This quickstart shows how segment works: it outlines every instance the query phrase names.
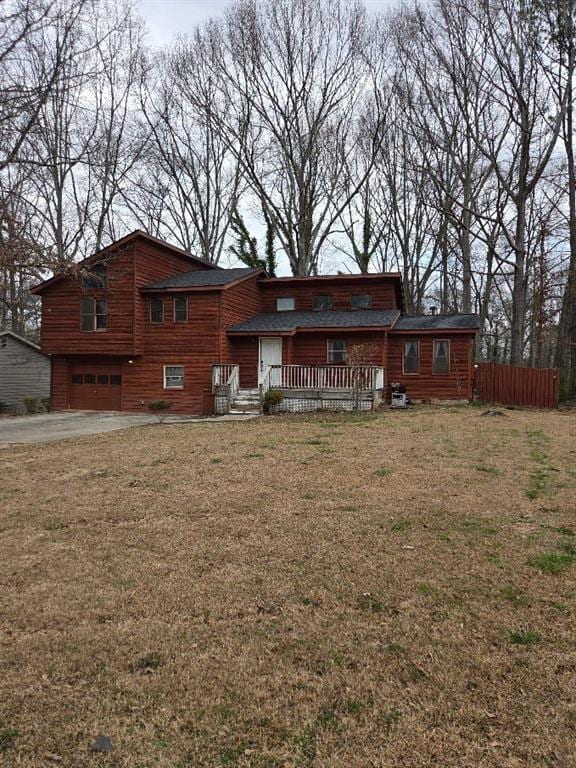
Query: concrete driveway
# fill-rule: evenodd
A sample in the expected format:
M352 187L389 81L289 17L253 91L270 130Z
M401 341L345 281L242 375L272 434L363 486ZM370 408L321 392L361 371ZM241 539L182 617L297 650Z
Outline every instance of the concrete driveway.
M12 444L28 444L50 442L71 438L120 430L135 426L157 423L157 418L150 414L143 414L97 411L66 411L11 418L0 418L0 447ZM166 424L231 421L241 421L255 418L260 414L233 414L217 417L206 417L200 418L175 415L167 415L164 420Z
M153 423L158 420L151 414L133 414L113 412L68 411L0 419L0 445L30 443L50 442L68 438L101 433L124 429L128 427Z

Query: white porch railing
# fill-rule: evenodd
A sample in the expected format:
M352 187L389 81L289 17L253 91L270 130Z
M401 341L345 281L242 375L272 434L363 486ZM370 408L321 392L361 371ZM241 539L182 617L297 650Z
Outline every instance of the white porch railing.
M260 385L262 397L270 389L277 388L282 389L345 390L375 391L384 389L384 368L379 366L344 366L294 365L274 365L267 368L264 372Z
M228 384L230 377L233 375L235 368L238 375L239 365L235 364L219 364L217 365L212 365L212 389L218 386L224 386Z
M239 386L239 374L240 366L237 364L226 364L222 365L212 365L212 393L214 394L217 388L225 388L225 394L227 401L226 413L230 411L232 403L238 394Z

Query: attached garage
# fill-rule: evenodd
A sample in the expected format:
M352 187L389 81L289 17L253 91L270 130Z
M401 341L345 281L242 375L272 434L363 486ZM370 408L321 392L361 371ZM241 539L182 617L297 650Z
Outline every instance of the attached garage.
M69 408L77 410L107 410L116 411L121 410L122 368L120 364L95 363L75 363L69 367Z

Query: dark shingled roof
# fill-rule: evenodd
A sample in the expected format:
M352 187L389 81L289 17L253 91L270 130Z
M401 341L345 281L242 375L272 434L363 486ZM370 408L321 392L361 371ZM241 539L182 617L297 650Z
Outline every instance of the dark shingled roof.
M152 289L189 288L226 285L248 275L262 271L261 269L253 268L235 268L233 269L197 270L171 276L160 281L144 286L144 290Z
M371 310L337 311L330 310L328 311L282 311L260 314L227 329L232 332L246 332L293 331L299 328L311 328L324 327L329 328L352 327L390 327L399 314L398 310Z
M402 316L395 325L394 330L405 330L464 329L474 329L479 328L479 319L477 315L473 314L458 314L454 315L424 315Z

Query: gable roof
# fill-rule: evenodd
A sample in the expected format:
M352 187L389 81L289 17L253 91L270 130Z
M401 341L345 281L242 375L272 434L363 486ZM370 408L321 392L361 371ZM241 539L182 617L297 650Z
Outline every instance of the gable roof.
M102 255L109 251L122 247L134 240L141 239L168 250L177 257L200 264L210 270L220 270L218 266L191 254L184 250L167 242L148 234L142 230L134 230L134 231L102 248L95 253L75 264L74 266L79 266L84 264L88 264L99 259ZM62 273L53 276L31 288L32 294L39 294L46 288L58 281L69 276L68 274Z
M18 334L9 330L5 330L0 332L0 337L11 337L16 341L27 346L41 354L44 354L39 346L33 342Z
M386 328L391 326L399 315L399 310L391 310L307 311L281 311L259 314L227 329L229 333L289 332L294 332L298 329L337 328Z
M474 330L478 328L480 324L478 316L474 314L454 314L452 315L424 315L404 316L400 317L394 327L394 330L424 330L447 329L462 330L467 329Z
M264 272L263 268L244 268L220 269L211 271L196 270L172 276L142 287L141 291L152 291L170 289L190 289L208 287L222 287L242 280L250 276Z

